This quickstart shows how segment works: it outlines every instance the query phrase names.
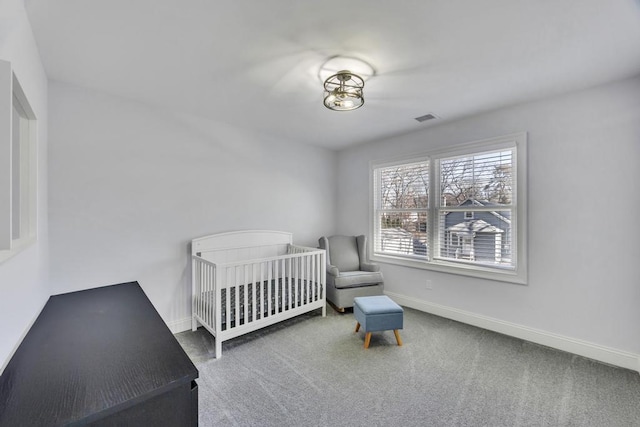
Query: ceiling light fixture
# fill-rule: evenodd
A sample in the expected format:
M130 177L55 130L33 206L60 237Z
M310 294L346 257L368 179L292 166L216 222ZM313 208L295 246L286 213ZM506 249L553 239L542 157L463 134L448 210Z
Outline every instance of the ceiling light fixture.
M337 111L345 111L354 110L360 107L364 104L363 88L365 81L374 76L376 72L372 65L366 61L352 56L336 55L328 57L318 70L318 77L324 88L324 94L323 98L325 107Z
M354 110L360 107L364 104L363 90L364 84L364 80L359 76L347 70L342 70L337 73L332 75L325 80L324 85L324 106L335 111L347 111Z

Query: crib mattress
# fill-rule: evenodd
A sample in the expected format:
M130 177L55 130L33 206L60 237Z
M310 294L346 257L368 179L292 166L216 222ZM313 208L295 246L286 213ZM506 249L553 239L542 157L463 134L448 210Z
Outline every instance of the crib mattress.
M222 330L239 325L251 322L289 309L290 301L292 308L318 300L323 291L322 286L315 282L310 283L310 290L308 281L300 279L296 281L292 279L293 285L289 285L289 279L284 278L285 284L283 288L283 279L274 280L231 287L222 290L221 303L218 307L221 311ZM208 310L215 302L215 291L202 292L200 298ZM256 285L256 310L253 309L253 289ZM269 310L269 285L271 289L271 314ZM236 320L236 300L240 306ZM247 319L245 319L245 299L247 303ZM227 313L227 294L229 298L229 313ZM238 298L236 298L236 292L239 292ZM288 297L291 290L291 298ZM282 296L284 291L284 299Z

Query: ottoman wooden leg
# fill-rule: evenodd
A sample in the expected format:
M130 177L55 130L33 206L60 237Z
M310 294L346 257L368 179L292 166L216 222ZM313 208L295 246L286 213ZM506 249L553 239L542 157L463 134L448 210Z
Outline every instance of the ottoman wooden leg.
M358 322L357 322L355 330L356 334L358 332L360 327L360 323Z
M397 341L398 346L402 346L402 342L401 338L399 334L399 331L397 329L393 331L395 332L394 333Z
M369 346L371 338L372 333L371 332L367 332L365 336L364 348L367 349Z

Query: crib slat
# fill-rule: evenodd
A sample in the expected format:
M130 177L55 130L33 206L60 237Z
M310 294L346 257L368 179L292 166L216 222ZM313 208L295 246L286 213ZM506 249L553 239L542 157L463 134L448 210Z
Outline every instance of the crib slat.
M198 314L202 317L204 321L208 323L209 321L205 311L206 311L206 294L209 281L208 280L208 266L200 262L199 267L200 267L199 276L201 288L201 294L199 295Z
M201 289L203 293L200 295L199 314L205 321L205 322L209 323L209 318L207 314L206 296L206 292L208 291L209 278L208 277L209 272L207 266L208 265L201 264L201 268L200 272L202 289Z
M299 294L296 299L299 306L304 304L304 284L302 280L303 275L304 271L304 265L302 257L298 257L296 260L297 271L296 286L299 290Z
M260 284L259 279L260 281L262 264L261 262L259 265L254 264L252 268L254 269L254 279L252 289L252 321L258 320L258 315L259 309L257 301L257 289Z
M267 291L269 295L269 313L266 315L270 317L273 312L273 292L271 289L271 283L275 283L278 279L278 263L275 261L269 261L273 269L273 272L269 268L269 280L267 284Z
M210 302L203 301L203 308L208 312L209 324L215 321L216 307L216 291L214 287L215 281L214 270L212 266L208 265L206 267L206 280L207 294L210 298Z
M304 291L305 305L310 302L309 287L309 277L308 277L310 269L310 258L306 254L302 260L304 273L302 279L302 284Z
M288 294L291 294L288 290L289 273L287 267L288 263L286 259L283 259L282 262L283 263L282 270L282 284L280 298L281 303L279 311L284 311L286 307L287 303L286 299Z
M242 324L246 324L248 321L248 313L249 307L248 300L249 302L248 293L248 289L250 282L251 284L251 279L249 269L250 265L248 264L244 266L244 276L241 282L244 286L244 290L241 296L241 307L244 307L243 312L243 319Z
M324 266L322 263L322 259L321 254L317 254L319 255L314 255L314 259L316 266L316 268L314 276L314 289L316 292L315 294L317 299L321 299L322 298L320 292L321 292L320 285L321 287L320 274L320 270L324 268Z
M232 270L230 267L226 269L226 280L224 283L225 287L222 289L225 294L226 307L225 308L225 329L229 330L231 326L231 296L229 291L230 289L231 279L234 279L231 274ZM222 283L217 286L222 286Z
M306 286L306 302L310 304L313 300L312 295L311 280L311 273L312 269L311 264L312 260L312 256L306 256L306 265L305 282L304 282Z
M275 304L274 310L275 309L274 313L277 313L281 311L284 304L284 300L285 278L285 260L280 260L278 268L278 276L276 280L274 288L275 296L274 304Z
M192 257L192 278L191 282L192 288L191 302L192 312L192 332L197 328L197 324L195 319L194 314L197 314L197 298L200 294L198 287L197 289L198 283L198 263L196 259Z
M193 274L194 274L192 282L193 282L192 289L193 287L192 304L192 315L199 315L199 306L201 298L201 285L202 281L201 274L201 264L198 259L194 258L192 263L193 267ZM195 320L192 320L192 329L197 327L197 324Z
M291 291L289 295L289 309L293 309L296 305L296 301L298 294L298 284L296 279L297 273L297 261L294 257L289 259L290 269L290 275L291 279L290 282L290 287Z
M229 287L227 288L227 292L231 301L230 306L231 311L227 313L227 330L232 329L237 320L237 301L234 300L237 298L237 266L229 270L232 272L232 276L233 280L229 283Z
M299 266L299 272L298 277L299 275L298 285L300 289L299 301L299 305L304 305L306 304L305 300L306 296L306 284L304 283L305 265L305 258L301 257L297 259L297 263Z
M319 283L316 279L318 264L318 256L313 254L311 260L312 258L313 271L310 277L312 284L313 297L313 301L316 301L318 299L318 295L317 291Z
M261 306L260 319L264 318L268 312L267 288L265 290L265 283L268 278L269 263L265 262L261 267L260 295L260 302Z
M208 266L200 263L200 269L201 291L204 292L198 296L200 296L199 301L198 313L208 324L209 320L205 312L206 310L206 292L208 291L209 279L208 275L209 271Z
M293 291L291 295L291 301L290 308L296 307L299 294L299 284L297 279L299 267L298 263L298 259L292 257L291 262L291 266L292 270L291 274L292 278L292 287Z
M296 302L295 298L297 293L297 284L295 280L296 272L296 263L294 258L288 258L289 270L289 275L288 273L289 281L289 285L288 306L287 304L289 310L295 307Z
M289 309L291 308L292 288L292 261L289 257L287 260L288 269L287 271L288 287L287 285L288 292L286 296L287 298L285 307Z
M201 290L199 307L198 311L200 316L204 319L208 319L207 311L215 310L215 295L212 296L214 277L214 267L208 264L201 263ZM208 325L210 320L206 320Z
M247 295L249 317L244 322L248 323L256 320L256 316L255 311L256 311L255 296L255 292L257 283L256 274L256 267L257 267L256 263L252 263L250 267L251 284L250 288L251 288Z
M311 257L311 263L310 282L312 298L312 302L315 302L317 299L317 288L318 282L316 281L317 261L317 255L313 254Z
M199 292L196 297L196 313L202 318L202 301L203 297L202 297L204 278L203 264L199 260L196 262L197 268L197 276L196 278L198 282L196 286Z
M241 267L236 267L235 276L234 295L235 303L234 310L233 326L236 327L240 325L240 308L241 310L240 301L240 294L241 274L239 273L239 269L241 272Z
M274 304L275 304L275 313L280 312L284 304L284 292L286 284L285 283L285 260L283 259L278 262L278 275L276 279L274 292L276 292Z
M303 305L304 291L302 282L301 277L302 279L303 269L302 258L298 256L295 260L296 271L295 276L295 284L297 293L295 302L298 306Z
M298 306L303 305L304 292L303 291L303 285L301 280L303 271L302 257L297 257L295 260L296 271L295 278L295 283L297 294L296 293L295 303Z

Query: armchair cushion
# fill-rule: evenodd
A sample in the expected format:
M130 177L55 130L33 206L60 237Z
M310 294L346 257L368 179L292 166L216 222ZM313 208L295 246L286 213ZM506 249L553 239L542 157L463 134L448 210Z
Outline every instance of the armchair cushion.
M329 263L334 266L337 267L340 272L355 271L360 270L360 260L356 238L351 236L331 236L329 253L330 259Z
M333 282L334 287L339 289L346 288L369 286L375 285L383 282L383 278L381 272L351 271L346 272L341 272L336 278L327 274L327 281Z

